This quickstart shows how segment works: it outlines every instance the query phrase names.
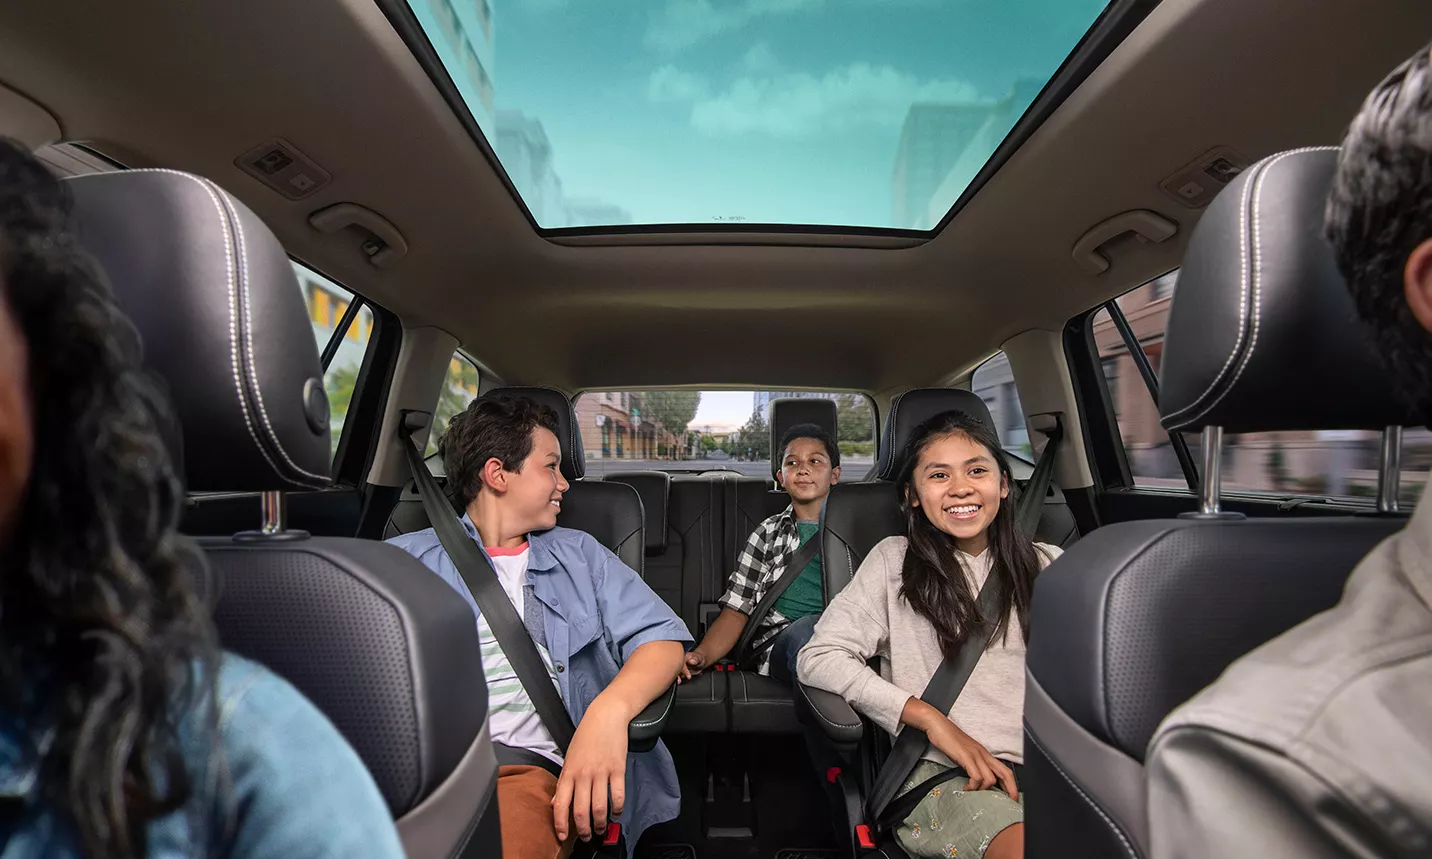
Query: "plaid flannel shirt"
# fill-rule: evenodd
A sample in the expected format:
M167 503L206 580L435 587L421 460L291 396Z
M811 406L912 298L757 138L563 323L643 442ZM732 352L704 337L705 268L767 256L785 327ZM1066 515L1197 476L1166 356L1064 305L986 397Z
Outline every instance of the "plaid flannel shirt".
M727 590L719 600L721 606L750 615L769 590L782 576L790 559L800 546L800 538L793 507L788 506L785 510L766 519L752 533L739 557ZM780 633L791 622L773 607L763 619L752 641L752 648L759 648ZM758 674L769 674L770 647L761 652Z

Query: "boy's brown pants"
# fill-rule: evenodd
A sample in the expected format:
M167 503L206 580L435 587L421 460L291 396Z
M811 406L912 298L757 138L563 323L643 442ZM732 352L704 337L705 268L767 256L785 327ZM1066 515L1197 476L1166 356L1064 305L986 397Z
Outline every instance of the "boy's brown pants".
M571 853L577 840L573 831L565 843L559 841L554 825L552 803L557 785L557 777L539 766L500 766L497 795L502 833L503 859L566 859Z

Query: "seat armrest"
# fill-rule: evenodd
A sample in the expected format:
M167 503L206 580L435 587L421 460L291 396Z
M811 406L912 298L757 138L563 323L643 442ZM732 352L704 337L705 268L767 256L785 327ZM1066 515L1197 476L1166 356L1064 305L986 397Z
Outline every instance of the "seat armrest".
M848 702L836 694L809 686L803 683L797 683L796 708L798 717L804 723L819 728L839 751L846 753L855 752L864 734L864 722Z
M628 738L628 752L645 752L654 748L671 714L677 686L674 682L670 687L649 704L629 725Z

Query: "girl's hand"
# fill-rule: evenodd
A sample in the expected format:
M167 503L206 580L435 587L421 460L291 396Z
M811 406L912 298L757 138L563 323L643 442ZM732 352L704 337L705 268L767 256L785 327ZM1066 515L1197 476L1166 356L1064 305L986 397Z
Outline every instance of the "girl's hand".
M966 771L969 778L965 790L983 790L1001 784L1012 799L1018 801L1018 791L1014 775L1010 768L996 758L981 744L969 736L944 714L920 699L912 696L907 702L901 716L901 723L923 731L933 746Z
M1018 801L1018 790L1012 770L996 758L981 744L972 738L946 717L942 716L926 733L933 745L966 771L969 777L965 790L970 791L988 789L1000 784L1014 801Z

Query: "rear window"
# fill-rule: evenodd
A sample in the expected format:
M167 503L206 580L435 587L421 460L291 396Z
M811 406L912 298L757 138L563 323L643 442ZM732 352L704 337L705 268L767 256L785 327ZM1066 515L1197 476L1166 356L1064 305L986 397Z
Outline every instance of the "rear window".
M787 397L832 399L837 405L837 435L844 473L862 476L873 466L875 451L875 418L870 399L864 394L797 391L705 391L685 389L589 391L577 396L575 404L588 474L595 477L613 472L647 469L681 472L727 470L753 476L768 476L771 462L770 402Z

